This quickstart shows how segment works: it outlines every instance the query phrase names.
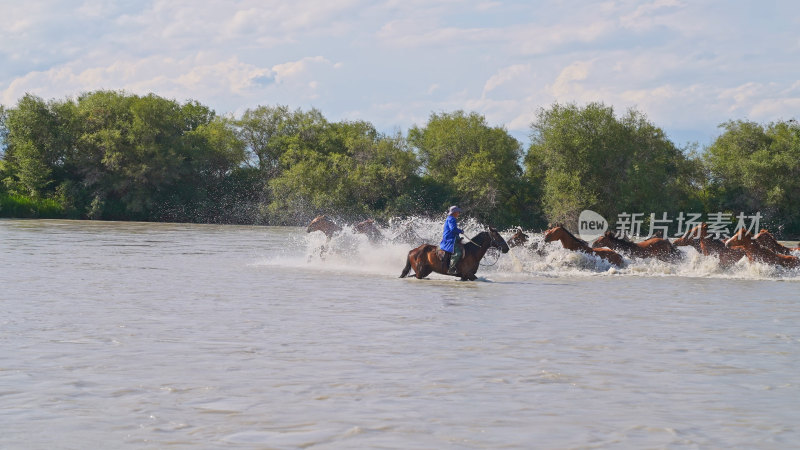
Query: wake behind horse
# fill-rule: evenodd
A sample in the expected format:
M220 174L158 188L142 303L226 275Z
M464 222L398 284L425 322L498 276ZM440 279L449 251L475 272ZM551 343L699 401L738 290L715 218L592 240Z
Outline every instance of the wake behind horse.
M564 248L570 250L598 256L619 267L623 267L624 263L623 259L619 254L612 250L607 248L593 248L586 242L577 238L561 225L558 225L545 231L544 238L545 243L559 240Z
M506 253L510 250L507 244L495 228L489 227L487 231L481 232L464 245L464 252L462 257L456 265L456 274L462 281L478 279L475 275L479 267L480 262L487 250L491 247L499 249L502 253ZM405 278L413 268L415 277L419 279L425 278L433 272L445 275L449 275L436 245L424 244L408 252L406 264L399 278Z

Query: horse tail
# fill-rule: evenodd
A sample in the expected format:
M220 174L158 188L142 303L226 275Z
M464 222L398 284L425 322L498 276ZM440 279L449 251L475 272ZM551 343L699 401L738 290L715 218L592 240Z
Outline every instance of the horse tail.
M411 264L410 257L406 257L406 264L400 276L400 278L405 278L409 273L411 269Z

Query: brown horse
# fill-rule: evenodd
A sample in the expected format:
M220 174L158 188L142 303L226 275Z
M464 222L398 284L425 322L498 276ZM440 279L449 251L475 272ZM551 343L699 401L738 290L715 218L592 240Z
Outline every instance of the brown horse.
M792 251L800 251L800 247L796 248L790 248L780 244L776 238L766 229L761 229L759 233L754 236L753 240L763 247L769 249L778 254L791 255Z
M734 247L728 248L723 241L711 237L708 233L708 224L704 222L689 230L680 238L674 241L672 245L679 246L691 246L701 253L706 256L715 256L719 258L720 266L725 269L728 268L745 256L744 250L740 247Z
M523 232L522 228L517 228L516 232L508 239L506 241L509 248L520 246L524 246L529 240L529 236Z
M480 261L490 247L498 248L503 253L507 253L510 248L494 227L489 227L487 231L481 232L464 245L464 252L462 257L456 265L456 274L462 281L475 280ZM421 279L426 277L432 272L447 275L448 268L444 266L437 246L429 244L423 244L409 252L405 266L399 278L405 278L413 267L416 278Z
M796 268L800 267L800 258L793 256L778 254L767 248L763 247L753 240L751 233L742 228L732 237L725 242L726 247L730 247L736 245L741 245L750 261L759 261L773 265L778 265L789 268Z
M375 224L373 219L369 219L358 223L353 226L354 232L364 234L368 237L369 241L373 243L377 243L382 242L384 238L382 234L378 228Z
M701 246L701 242L702 236L701 237L703 223L694 227L689 230L687 230L681 238L676 239L673 243L674 246L690 246L694 248L697 252L702 252ZM707 223L706 228L707 230Z
M597 248L605 247L628 254L632 256L641 258L654 257L664 261L673 261L681 256L681 252L667 240L662 238L654 237L638 243L616 237L613 231L606 231L606 233L595 241L592 247Z
M544 232L544 242L551 242L557 240L561 242L563 247L569 250L582 252L587 254L596 255L619 267L623 267L623 258L617 253L612 250L605 248L592 248L584 241L577 238L561 225L557 225Z
M307 227L306 233L310 233L316 231L322 231L327 237L330 240L335 233L341 231L342 227L338 225L331 219L325 215L319 215L312 220Z
M746 255L744 249L740 246L735 246L727 247L724 242L711 236L708 232L708 224L704 222L699 225L699 236L698 241L700 244L700 250L703 255L708 256L715 256L719 258L720 268L727 269L733 265Z

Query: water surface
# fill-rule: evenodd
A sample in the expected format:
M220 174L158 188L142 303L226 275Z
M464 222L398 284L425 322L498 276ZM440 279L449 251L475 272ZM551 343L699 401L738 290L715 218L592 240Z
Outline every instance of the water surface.
M480 271L482 282L464 283L436 275L427 280L398 279L407 245L370 245L360 236L342 236L324 261L317 256L324 239L293 228L95 222L1 220L0 235L0 448L297 448L653 448L793 448L800 442L800 283L797 274L742 261L731 272L720 271L713 261L689 251L685 261L674 266L647 260L617 271L558 248L541 257L518 248Z

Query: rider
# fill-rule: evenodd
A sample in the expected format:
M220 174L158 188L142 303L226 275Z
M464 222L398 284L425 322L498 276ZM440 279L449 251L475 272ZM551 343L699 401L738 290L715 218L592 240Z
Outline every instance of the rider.
M462 210L456 206L451 206L448 211L448 215L443 228L443 236L439 246L444 253L442 260L444 267L447 268L447 273L451 275L456 275L456 265L462 255L462 248L458 243L459 234L463 234L463 230L459 229L457 225L457 218ZM455 254L451 261L451 256L454 252Z

